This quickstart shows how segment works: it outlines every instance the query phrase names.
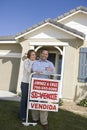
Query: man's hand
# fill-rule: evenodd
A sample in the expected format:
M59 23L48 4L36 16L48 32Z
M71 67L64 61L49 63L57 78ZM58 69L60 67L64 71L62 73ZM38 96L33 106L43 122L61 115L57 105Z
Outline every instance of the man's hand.
M51 72L55 69L49 67L47 67L46 70Z
M36 71L35 70L36 74L40 74L42 72L40 71Z

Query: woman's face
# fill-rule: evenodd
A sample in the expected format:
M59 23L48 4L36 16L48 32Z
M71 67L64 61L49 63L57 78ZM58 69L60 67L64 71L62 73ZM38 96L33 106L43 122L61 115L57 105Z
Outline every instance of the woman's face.
M35 52L31 52L30 59L31 60L35 60L36 59L36 55Z

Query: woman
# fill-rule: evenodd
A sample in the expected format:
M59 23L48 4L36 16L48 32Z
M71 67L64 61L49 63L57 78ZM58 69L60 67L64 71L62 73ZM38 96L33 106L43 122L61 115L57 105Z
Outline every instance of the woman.
M28 91L29 81L29 77L31 73L31 69L32 65L34 62L36 58L36 55L34 50L29 50L27 54L27 59L24 60L24 65L23 78L21 84L21 97L20 112L20 117L22 121L25 121L26 119L26 113L27 105Z

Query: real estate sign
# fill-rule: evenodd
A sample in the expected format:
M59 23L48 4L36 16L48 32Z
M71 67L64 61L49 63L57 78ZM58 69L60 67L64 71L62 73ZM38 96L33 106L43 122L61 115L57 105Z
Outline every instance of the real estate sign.
M59 82L58 80L48 79L32 78L31 87L30 98L29 105L29 109L37 110L50 111L58 111L58 99L59 101L58 97L59 96L58 94Z

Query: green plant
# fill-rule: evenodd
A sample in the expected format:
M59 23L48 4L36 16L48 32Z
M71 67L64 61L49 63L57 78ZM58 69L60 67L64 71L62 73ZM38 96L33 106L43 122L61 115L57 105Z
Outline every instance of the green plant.
M59 102L59 106L62 106L63 102L63 101L60 97Z
M87 107L87 99L82 99L79 103L78 105L82 106Z

